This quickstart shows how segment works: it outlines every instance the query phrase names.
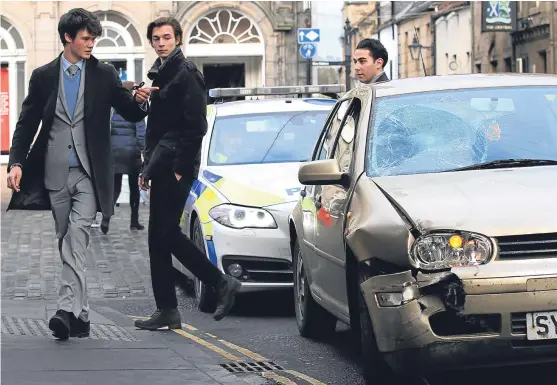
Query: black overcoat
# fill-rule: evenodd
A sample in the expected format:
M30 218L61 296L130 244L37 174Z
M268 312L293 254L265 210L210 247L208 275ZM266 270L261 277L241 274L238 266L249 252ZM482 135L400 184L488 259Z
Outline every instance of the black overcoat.
M34 70L30 78L28 94L24 100L11 145L8 168L15 163L21 163L23 172L19 192L12 195L8 210L47 210L51 208L49 196L44 183L46 149L54 117L59 87L61 53L55 60ZM141 121L147 114L134 99L131 92L124 87L114 67L100 62L92 56L86 62L84 100L84 119L87 150L92 171L92 178L97 200L97 209L106 217L113 216L114 174L113 158L111 148L111 133L110 128L111 110L112 106L127 120L134 122Z

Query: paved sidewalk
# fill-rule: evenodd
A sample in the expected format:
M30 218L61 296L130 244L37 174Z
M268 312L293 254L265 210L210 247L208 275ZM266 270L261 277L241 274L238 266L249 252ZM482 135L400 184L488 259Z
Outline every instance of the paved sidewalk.
M89 338L60 341L53 338L48 327L48 320L56 310L55 302L31 300L2 300L1 375L3 385L51 384L60 385L103 385L149 385L190 384L201 385L262 384L263 378L241 378L229 372L218 364L223 360L173 332L153 332L136 330L131 319L110 308L102 307L91 311L92 334Z
M3 299L37 299L56 300L61 274L61 266L52 214L48 211L6 211L7 201L1 203L1 265L2 277L1 290ZM87 276L88 290L90 298L109 298L152 297L152 292L147 242L147 229L140 231L129 230L130 209L128 204L121 204L115 210L115 215L111 220L109 233L105 236L98 227L91 230L91 242L87 257ZM148 206L140 205L140 220L146 227L148 223Z

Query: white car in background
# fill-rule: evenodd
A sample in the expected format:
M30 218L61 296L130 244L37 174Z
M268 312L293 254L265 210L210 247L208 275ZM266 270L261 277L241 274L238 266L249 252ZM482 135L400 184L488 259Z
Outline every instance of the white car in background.
M216 103L208 106L208 131L202 144L199 174L191 188L182 219L182 229L220 270L242 281L242 291L254 291L293 288L292 260L289 239L288 217L297 201L301 187L298 177L298 170L301 164L310 158L324 123L338 96L345 88L341 85L214 89L209 92L212 98L274 96L270 98ZM194 279L196 300L199 309L205 312L214 312L215 295L174 258L173 263L177 270ZM327 94L333 97L313 97L312 94Z

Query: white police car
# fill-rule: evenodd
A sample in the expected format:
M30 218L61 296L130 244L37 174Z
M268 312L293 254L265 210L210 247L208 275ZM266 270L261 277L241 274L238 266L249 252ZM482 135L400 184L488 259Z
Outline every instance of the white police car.
M182 219L182 229L220 270L242 280L242 291L250 291L291 288L293 283L289 237L288 217L297 201L301 187L298 178L298 170L301 164L309 159L329 112L335 104L335 95L345 90L343 85L311 86L211 89L210 96L216 99L237 96L254 97L263 95L282 96L257 100L245 100L211 104L207 108L208 131L203 141L199 173L191 188ZM213 292L174 259L175 268L195 280L195 293L199 310L212 313L215 303ZM334 98L304 96L318 93L332 95Z

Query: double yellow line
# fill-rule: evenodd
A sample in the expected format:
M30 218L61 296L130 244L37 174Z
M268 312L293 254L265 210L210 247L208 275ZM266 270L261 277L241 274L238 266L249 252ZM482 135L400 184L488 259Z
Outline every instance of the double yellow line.
M181 329L173 329L172 331L192 341L209 349L230 361L235 362L244 362L245 358L235 355L212 343L191 333L202 334L213 338L223 345L255 361L270 361L263 356L249 350L217 337L211 334L203 332L191 325L183 323ZM296 382L275 372L261 372L260 375L266 379L270 379L282 385L298 385ZM294 370L283 370L287 373L312 385L328 385L309 376ZM146 317L130 317L134 319L149 319Z

